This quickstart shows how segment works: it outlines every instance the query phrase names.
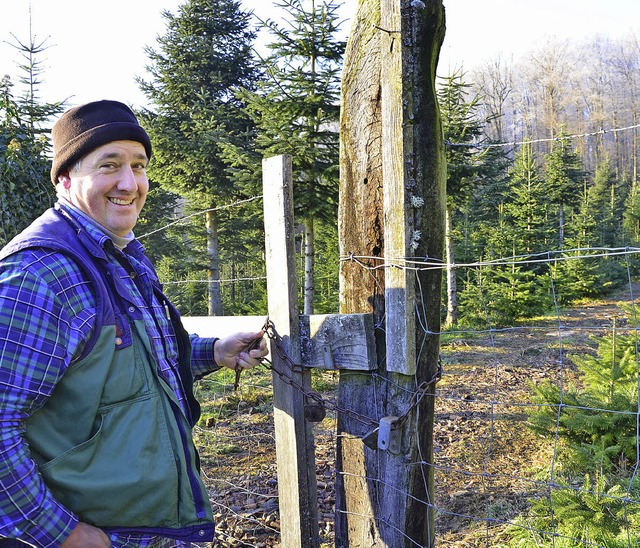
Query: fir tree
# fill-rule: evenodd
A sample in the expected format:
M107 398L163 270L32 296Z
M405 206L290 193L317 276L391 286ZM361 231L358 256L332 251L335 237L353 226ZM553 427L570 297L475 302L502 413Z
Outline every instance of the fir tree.
M144 123L154 143L154 158L149 170L150 176L165 188L188 199L205 212L208 264L204 265L209 281L209 314L222 314L222 300L220 288L220 248L232 244L237 235L221 244L221 221L220 206L234 201L246 187L236 189L221 143L232 142L244 138L248 122L241 103L234 94L234 89L241 87L251 88L256 77L256 71L251 49L255 36L250 29L250 13L240 10L240 3L232 0L188 0L179 7L178 15L163 12L168 25L166 34L158 38L159 50L148 48L150 80L138 79L140 86L154 110L144 113Z
M548 222L548 197L544 182L540 179L536 163L536 159L531 144L524 144L516 156L513 165L509 172L508 183L509 192L504 201L507 218L513 234L518 240L513 244L517 254L532 254L546 250L550 241L550 236Z
M488 148L482 149L484 122L478 118L479 95L470 96L470 85L464 82L464 75L459 71L444 79L438 90L438 97L446 146L445 151L447 163L447 195L445 244L447 265L447 315L444 326L456 325L458 319L457 302L457 284L456 271L454 267L457 244L460 239L460 232L457 227L459 219L464 219L464 214L478 185L491 176L495 177L501 164L500 157Z
M636 417L638 401L636 339L635 335L619 335L614 325L612 336L595 339L598 345L596 355L571 356L581 374L581 384L571 384L563 391L556 385L545 383L535 387L533 402L543 406L531 414L531 424L536 432L549 437L559 436L564 448L563 458L566 468L581 471L588 471L595 467L607 471L616 470L620 472L636 465ZM562 404L560 415L557 409Z
M50 179L50 146L47 127L50 117L62 111L62 103L41 103L38 98L39 87L42 83L42 69L39 57L48 49L44 42L36 43L31 35L29 40L26 44L14 37L15 43L11 44L21 55L24 61L19 66L21 73L19 81L23 86L24 91L18 98L14 94L14 85L7 75L0 82L0 247L24 228L41 213L53 204L55 197L55 191Z
M565 218L568 210L577 204L580 198L583 186L584 174L579 156L573 151L571 141L563 132L555 142L552 151L545 157L545 171L544 178L549 200L556 209L557 213L557 241L559 250L564 247Z
M269 19L263 23L274 40L268 45L271 54L264 60L265 79L261 81L256 92L245 90L241 96L247 103L248 109L257 128L256 147L257 157L290 154L293 162L295 215L304 227L303 246L305 250L304 285L304 314L313 313L315 274L315 238L317 222L335 224L337 212L338 186L338 152L339 76L345 43L335 38L339 29L338 4L332 0L281 0L273 4L287 13L284 25ZM248 155L246 162L251 163L252 157ZM337 280L337 262L334 271Z
M618 223L617 219L621 216L621 208L619 186L609 159L608 158L597 166L593 185L589 190L589 200L598 224L596 245L601 246L613 247L617 244L616 231L617 233Z

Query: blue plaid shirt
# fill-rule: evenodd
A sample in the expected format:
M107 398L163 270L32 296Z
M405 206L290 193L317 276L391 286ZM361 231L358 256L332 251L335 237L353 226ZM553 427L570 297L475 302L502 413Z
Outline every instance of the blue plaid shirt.
M42 249L27 249L11 256L0 264L0 537L19 538L30 544L40 547L59 546L77 524L78 518L54 499L39 475L23 436L25 420L46 402L65 370L78 358L90 336L95 320L96 306L89 284L73 261L60 254ZM173 389L184 408L187 404L176 370L178 353L176 338L163 306L154 298L151 283L156 274L135 258L145 251L137 240L133 240L123 252L114 247L111 239L95 225L73 210L66 209L108 253L144 315L147 332L158 364L159 373ZM215 339L192 336L192 367L195 377L217 370L213 352ZM111 540L114 547L149 547L162 545L162 540L155 537L112 535Z

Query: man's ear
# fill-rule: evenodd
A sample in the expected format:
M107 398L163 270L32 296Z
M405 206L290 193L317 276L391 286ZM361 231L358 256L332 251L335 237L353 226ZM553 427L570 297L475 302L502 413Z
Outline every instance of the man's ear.
M66 169L65 171L59 174L58 177L58 184L62 185L64 189L68 190L70 188L71 182L68 169L67 171Z

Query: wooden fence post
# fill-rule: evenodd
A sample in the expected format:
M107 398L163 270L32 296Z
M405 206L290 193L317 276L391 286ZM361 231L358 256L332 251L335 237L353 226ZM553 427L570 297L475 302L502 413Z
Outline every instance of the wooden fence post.
M274 413L280 518L281 524L281 545L286 548L305 547L315 548L319 544L318 525L317 491L313 434L311 427L304 418L304 393L299 389L273 373ZM272 320L280 337L283 349L294 364L301 364L297 283L295 263L292 175L292 165L290 156L278 156L263 160L263 182L268 309ZM311 374L309 370L291 371L272 346L271 351L274 368L286 371L293 381L307 390L311 390Z
M344 60L342 97L339 235L342 255L354 259L341 265L341 313L372 312L385 334L376 338L379 358L377 376L341 374L338 403L380 422L377 449L363 425L344 414L338 415L336 544L352 548L430 546L435 544L433 498L433 429L435 382L438 376L441 270L415 269L411 258L442 262L446 172L442 132L435 91L435 70L444 32L444 8L442 0L360 0ZM394 445L380 446L382 431L389 441L395 424L400 431ZM384 277L379 273L380 259L384 259ZM379 297L384 288L384 303Z

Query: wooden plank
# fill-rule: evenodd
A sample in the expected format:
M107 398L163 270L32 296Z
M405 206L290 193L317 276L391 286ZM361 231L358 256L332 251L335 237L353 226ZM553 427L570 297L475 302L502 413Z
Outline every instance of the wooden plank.
M377 362L375 346L373 314L351 314L349 315L322 315L300 316L300 326L302 365L309 367L326 369L373 370L377 368Z
M301 356L300 364L304 367L327 369L372 370L377 367L374 333L374 320L371 314L347 314L342 315L299 315ZM265 323L265 316L196 316L181 318L187 331L203 337L224 337L240 331L259 331ZM266 358L271 359L270 352Z
M221 338L239 332L251 332L258 331L263 327L265 320L265 316L185 316L181 318L187 332L203 337L216 337Z
M382 166L384 193L384 242L386 262L385 274L386 346L386 367L388 371L412 375L416 372L415 335L415 273L405 268L404 258L412 256L411 242L416 236L411 199L411 188L415 186L412 170L413 164L413 123L407 114L411 112L412 104L411 94L406 88L407 79L403 77L403 45L400 38L402 23L399 1L381 0L381 64L383 77L381 81L382 111Z
M285 547L317 547L319 542L318 527L317 492L313 435L311 424L304 419L305 398L301 389L311 391L311 375L309 370L296 371L274 350L272 341L273 366L275 370L286 373L286 379L274 371L273 378L274 402L274 417L281 530L281 545ZM294 226L291 158L287 155L263 159L263 182L268 309L282 342L282 349L295 365L301 362L300 348L294 237Z

